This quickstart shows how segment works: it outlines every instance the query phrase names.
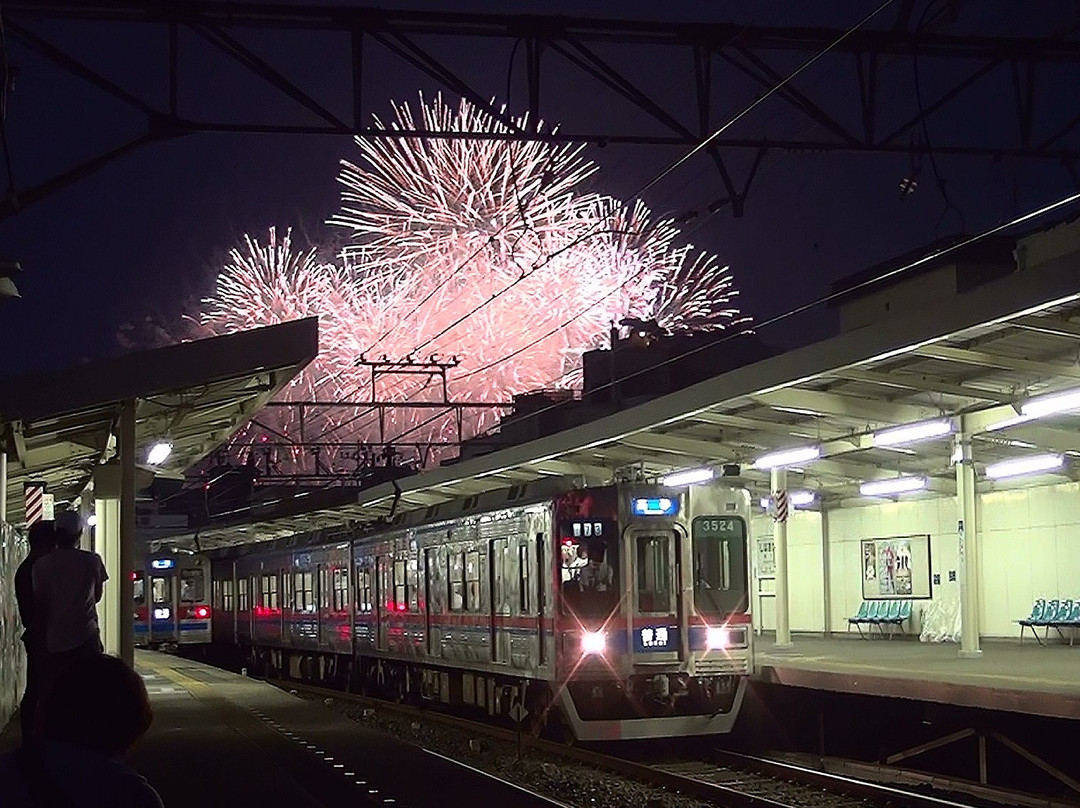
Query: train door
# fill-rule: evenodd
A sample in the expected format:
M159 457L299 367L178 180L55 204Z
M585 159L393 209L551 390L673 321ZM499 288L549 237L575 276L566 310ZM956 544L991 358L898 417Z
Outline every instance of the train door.
M388 650L388 628L387 623L390 601L394 596L392 580L392 569L393 561L392 557L381 555L376 558L376 596L375 600L377 649L383 651Z
M136 571L132 573L133 583L133 592L135 628L135 643L141 645L148 642L150 626L150 611L147 604L145 575L143 571Z
M634 601L632 613L632 644L635 654L652 654L677 652L681 649L678 614L681 601L678 593L681 565L677 563L679 545L677 533L668 526L647 527L629 530L629 548L635 574L633 588Z
M175 599L176 595L172 570L165 570L157 569L151 578L151 594L149 643L156 643L172 641L178 637L177 623L178 611Z
M509 543L507 539L495 539L489 543L490 628L491 634L492 662L505 663L509 661L510 653L510 582Z
M438 590L438 583L441 579L437 548L426 548L424 552L424 579L425 593L424 600L426 651L426 655L430 657L440 655L441 641L434 636L432 615L434 610L439 607L441 600L433 597Z

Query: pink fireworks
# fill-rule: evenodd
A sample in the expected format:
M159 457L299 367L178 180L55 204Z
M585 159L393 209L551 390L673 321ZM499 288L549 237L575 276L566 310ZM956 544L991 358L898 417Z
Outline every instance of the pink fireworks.
M584 146L515 141L455 139L359 139L360 162L341 162L342 208L329 222L348 231L348 246L330 260L321 259L318 247L296 252L288 233L282 238L271 228L266 245L247 237L220 272L215 289L192 319L201 334L220 334L307 316L319 316L322 343L318 360L284 394L289 401L390 401L405 404L383 413L382 436L389 441L438 443L457 436L453 414L407 406L407 402L436 401L443 391L430 377L384 375L373 387L368 367L356 367L356 359L458 357L461 363L450 374L449 395L455 401L508 402L514 393L579 383L582 352L606 343L609 325L628 316L654 320L669 330L715 330L746 322L732 302L736 294L729 271L712 256L675 243L680 231L671 220L656 221L642 201L627 204L582 188L598 167L582 156ZM393 121L375 123L385 130L505 131L505 125L464 100L454 107L437 97L414 112L408 104L395 105ZM319 410L304 436L353 443L378 442L380 431L377 411L358 406ZM467 437L493 424L497 411L472 408L464 413L463 431ZM275 430L297 439L295 418L281 411Z

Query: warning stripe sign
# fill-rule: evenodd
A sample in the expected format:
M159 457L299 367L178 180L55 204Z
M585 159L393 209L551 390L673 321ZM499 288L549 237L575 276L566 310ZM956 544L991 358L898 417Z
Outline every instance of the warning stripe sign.
M45 505L45 486L38 484L27 484L24 489L25 515L27 525L31 526L44 517Z
M774 520L778 522L788 522L789 510L788 490L780 490L773 493L774 511Z

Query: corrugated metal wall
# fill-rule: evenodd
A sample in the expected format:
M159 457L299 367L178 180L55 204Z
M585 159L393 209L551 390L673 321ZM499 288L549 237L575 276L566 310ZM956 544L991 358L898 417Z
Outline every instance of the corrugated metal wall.
M25 537L7 523L0 523L0 730L5 725L15 711L23 691L25 670L25 653L21 639L22 627L19 619L14 588L14 574L19 564L24 559L28 549Z

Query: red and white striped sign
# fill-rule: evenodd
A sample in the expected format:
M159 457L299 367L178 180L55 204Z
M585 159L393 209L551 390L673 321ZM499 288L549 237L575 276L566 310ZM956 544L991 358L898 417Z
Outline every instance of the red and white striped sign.
M774 511L774 520L778 522L784 522L788 521L789 513L789 499L787 490L781 490L773 493Z
M31 526L37 522L44 518L45 502L45 487L41 484L27 484L24 489L25 513L27 526Z

